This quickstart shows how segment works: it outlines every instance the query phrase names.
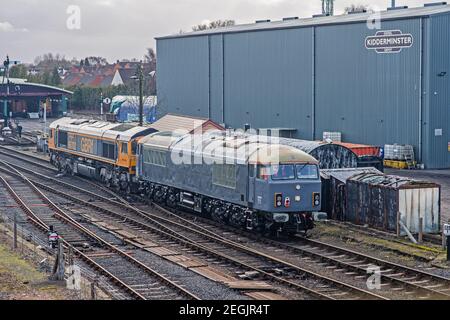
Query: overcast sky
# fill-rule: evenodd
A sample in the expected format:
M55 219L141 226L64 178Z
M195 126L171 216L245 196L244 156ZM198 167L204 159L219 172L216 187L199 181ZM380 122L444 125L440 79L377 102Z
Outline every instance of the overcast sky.
M0 21L0 60L8 53L15 61L32 62L36 56L49 52L62 54L69 58L75 57L79 58L93 55L106 57L109 61L125 58L141 58L145 52L145 48L155 46L154 37L176 33L181 30L190 31L192 26L206 20L225 19L232 19L239 23L248 23L260 19L270 19L275 20L290 16L307 17L321 12L321 0L17 0L11 1L1 0ZM390 0L335 0L335 14L341 14L348 4L368 4L375 8L384 9L390 4ZM67 21L69 17L67 10L70 5L77 5L81 10L81 29L72 30L67 29ZM433 0L397 0L397 5L419 6Z

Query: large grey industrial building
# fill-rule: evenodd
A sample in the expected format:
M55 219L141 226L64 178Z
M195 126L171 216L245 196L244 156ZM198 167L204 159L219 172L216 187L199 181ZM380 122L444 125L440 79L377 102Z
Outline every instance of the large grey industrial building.
M160 109L166 112L206 117L230 127L242 127L247 123L256 128L281 128L295 137L306 139L321 139L324 131L342 131L344 141L379 145L399 143L413 145L418 159L429 168L450 168L450 5L440 3L417 8L393 8L378 15L381 20L380 29L367 21L378 16L368 13L360 13L338 16L326 16L303 19L292 18L272 22L264 21L256 23L157 38L157 53L158 97Z

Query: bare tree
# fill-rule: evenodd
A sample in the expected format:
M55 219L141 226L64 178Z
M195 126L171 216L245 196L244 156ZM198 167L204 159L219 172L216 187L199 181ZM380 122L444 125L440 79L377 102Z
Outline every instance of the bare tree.
M108 63L107 59L99 56L92 56L85 58L89 61L89 65L94 66L96 65L103 66L107 65Z
M374 12L373 9L369 8L371 7L367 5L357 4L359 5L353 4L351 4L351 5L345 8L345 13L361 12L365 11L373 13Z
M148 48L144 58L146 63L152 63L156 61L156 54L153 48Z
M64 55L58 54L47 53L40 56L39 56L34 59L34 63L36 67L44 71L48 71L50 72L56 67L63 67L67 68L71 66L71 62L70 61L66 59Z
M230 26L236 25L234 20L216 20L208 23L206 23L200 24L192 27L192 30L195 31L200 31L204 30L220 28Z

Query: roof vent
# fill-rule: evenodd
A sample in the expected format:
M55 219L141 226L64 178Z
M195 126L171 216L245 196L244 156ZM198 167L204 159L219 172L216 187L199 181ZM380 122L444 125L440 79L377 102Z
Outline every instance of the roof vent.
M298 17L285 17L287 18L283 18L283 21L297 20L300 18Z
M424 7L439 6L443 5L447 5L447 2L437 2L433 3L428 3L424 4Z
M317 14L312 16L313 18L324 17L329 16L329 14Z
M396 7L391 7L387 8L388 11L395 10L408 9L408 6L398 6Z
M256 20L255 23L268 23L272 21L270 19L266 19L264 20Z
M363 10L357 10L349 12L347 13L350 14L356 14L365 13L368 11L365 9L361 9Z

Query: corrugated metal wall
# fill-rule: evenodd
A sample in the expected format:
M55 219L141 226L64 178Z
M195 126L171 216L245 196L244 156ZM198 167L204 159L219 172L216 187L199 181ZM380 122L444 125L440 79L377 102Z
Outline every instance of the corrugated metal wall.
M382 23L382 30L391 30L398 29L405 33L411 33L415 40L413 47L408 49L403 49L401 53L378 53L366 49L364 45L364 38L374 35L376 31L367 29L366 24L357 24L321 27L316 30L316 63L317 67L316 90L316 138L320 139L323 131L335 131L342 132L344 141L380 145L397 143L412 144L418 151L419 143L418 131L419 126L420 72L420 19Z
M257 128L296 128L295 137L305 139L321 139L323 131L342 131L344 141L380 145L397 143L413 145L419 158L421 153L428 168L450 167L450 161L446 143L450 140L449 125L449 88L448 77L435 77L440 72L449 71L449 14L430 18L415 18L382 22L382 30L398 30L414 35L413 47L403 49L401 53L381 54L365 48L365 37L375 35L377 30L370 30L365 23L358 23L251 32L244 32L158 40L158 97L162 111L205 117L232 127L242 127L246 122ZM442 137L435 139L435 128L444 130ZM421 90L426 93L421 100ZM439 93L431 95L431 91Z
M277 127L298 129L297 136L307 139L311 138L312 82L312 53L311 45L312 37L311 28L232 34L225 36L225 123L233 127L242 127L246 122L257 128L272 128Z
M157 52L158 58L158 69L157 78L159 111L164 114L169 112L172 113L208 117L209 70L208 41L208 37L199 37L195 38L179 39L176 41L166 41L158 42Z
M429 83L425 91L424 99L427 107L424 126L424 130L426 135L424 155L427 165L433 168L446 168L450 167L450 151L449 147L450 135L450 31L450 15L443 15L430 18L428 25L427 34L429 38L428 54L429 56L429 70L427 70L427 76Z

